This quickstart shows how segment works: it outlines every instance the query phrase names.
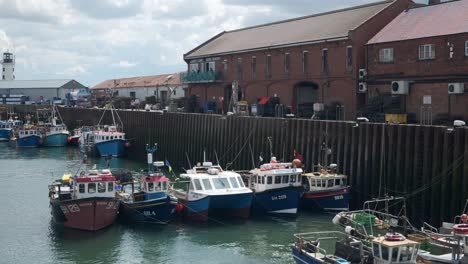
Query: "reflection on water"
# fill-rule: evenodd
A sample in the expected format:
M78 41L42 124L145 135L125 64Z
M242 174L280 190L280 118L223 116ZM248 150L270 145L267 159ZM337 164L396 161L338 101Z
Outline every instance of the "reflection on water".
M49 183L66 172L76 173L95 164L101 168L107 167L105 159L89 159L87 164L83 165L80 161L80 152L74 148L53 148L23 149L11 148L6 144L0 144L0 183L2 187L0 194L0 209L2 213L0 217L0 245L0 263L294 263L290 254L290 245L293 240L293 234L299 232L328 230L333 227L331 223L331 216L303 213L296 219L287 219L272 217L263 217L240 221L227 221L196 224L177 221L166 226L152 225L124 225L119 223L98 232L88 232L66 229L52 222L47 195ZM135 172L147 167L144 162L138 163L122 159L111 159L111 167L126 168Z

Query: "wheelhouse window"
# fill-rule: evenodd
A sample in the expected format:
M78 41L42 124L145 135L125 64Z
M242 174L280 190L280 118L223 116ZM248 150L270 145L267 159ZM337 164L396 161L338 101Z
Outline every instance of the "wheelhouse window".
M306 51L303 51L302 61L303 65L303 74L306 75L309 73L309 53L306 49Z
M322 49L322 71L324 74L328 74L329 69L328 54L328 49L324 48L326 49Z
M132 91L131 93L130 91L130 96L131 98L135 98L136 96L136 92Z
M346 69L349 73L350 72L353 70L353 53L352 46L347 46L346 49Z
M213 182L215 189L221 190L226 189L228 189L230 187L228 182L227 179L228 178L213 178Z
M296 175L291 175L290 177L290 181L291 183L295 183L296 181Z
M231 178L233 177L229 178L229 180L231 184L232 187L235 188L239 188L239 185L236 178Z
M373 243L373 247L374 257L376 258L380 258L380 249L379 244L375 243Z
M256 60L256 56L252 56L251 64L252 74L252 80L255 80L256 78L256 64L257 66Z
M272 78L272 59L270 54L269 53L266 57L266 78L268 79Z
M102 193L106 192L106 184L103 182L99 182L98 185L98 192L101 193Z
M335 179L335 186L337 186L341 185L341 180L339 179Z
M89 183L88 186L88 193L95 193L96 191L96 184L94 183Z
M237 78L238 80L242 80L242 73L243 75L242 68L242 59L240 56L237 60Z
M290 71L290 53L285 53L284 56L284 68L285 76L288 77L289 77Z
M244 187L245 187L244 183L241 178L242 177L237 177L238 183L239 181L239 186L243 188Z
M150 182L149 184L148 182L148 191L150 191L150 192L154 190L154 183Z
M389 248L385 246L382 245L381 248L381 258L385 260L389 260Z
M289 183L289 175L286 175L282 176L282 183L285 184Z
M267 184L272 184L272 176L268 176L267 179Z
M201 183L199 179L194 179L193 182L194 182L195 190L203 190Z
M79 193L85 193L85 184L79 184Z
M280 176L275 176L275 184L281 184L281 181L282 177Z
M205 190L212 190L212 186L210 180L208 179L204 179L202 180Z
M433 44L425 44L419 46L419 60L424 60L435 59L435 45Z
M379 50L379 62L384 63L389 63L394 61L394 49L392 48L384 48Z
M328 180L328 187L333 187L334 185L334 180L332 179L330 180Z
M112 182L108 182L108 192L113 192L114 190L114 183Z

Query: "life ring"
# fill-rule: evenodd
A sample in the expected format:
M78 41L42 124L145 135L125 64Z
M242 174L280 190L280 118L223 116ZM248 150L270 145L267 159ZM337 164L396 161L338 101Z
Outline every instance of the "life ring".
M453 228L455 234L468 235L468 224L456 224L458 225L454 225Z
M461 217L461 223L467 223L468 221L468 215L464 214L462 214Z
M385 239L388 241L401 241L405 240L405 238L402 234L398 233L388 233L385 235Z

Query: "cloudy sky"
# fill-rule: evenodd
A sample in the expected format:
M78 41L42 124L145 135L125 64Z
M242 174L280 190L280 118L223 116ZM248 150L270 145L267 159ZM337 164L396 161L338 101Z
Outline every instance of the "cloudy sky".
M373 2L373 0L195 0L98 0L94 1L82 0L0 0L0 50L4 51L8 49L16 54L16 79L50 79L73 78L88 86L92 86L106 79L122 77L168 73L185 70L183 54L219 32L284 19Z

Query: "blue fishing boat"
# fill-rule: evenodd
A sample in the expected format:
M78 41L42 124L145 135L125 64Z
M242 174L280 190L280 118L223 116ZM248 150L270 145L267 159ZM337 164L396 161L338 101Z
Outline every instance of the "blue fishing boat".
M302 198L302 204L304 209L334 211L345 211L349 209L349 202L351 198L350 188L347 184L347 176L342 174L337 173L337 164L332 164L327 168L323 167L317 172L303 174L302 180L304 192Z
M63 147L67 145L70 134L66 126L61 118L59 113L56 108L56 105L52 105L52 113L50 117L50 123L44 125L43 129L44 137L44 146L49 147ZM60 124L56 122L60 120Z
M101 126L101 122L106 114L106 109L104 112L98 125L99 129L95 129L93 132L93 143L96 150L98 154L102 157L110 156L117 157L122 157L125 153L125 149L128 145L128 142L126 141L125 134L122 130L123 126L122 122L118 114L115 110L111 104L109 108L113 123L112 125L107 125ZM116 120L117 117L118 123Z
M42 138L35 127L25 127L20 129L19 128L17 137L15 138L17 147L28 148L33 148L38 147L40 146L42 142Z
M12 124L6 121L0 121L0 142L2 142L9 141L12 135L13 127L12 129Z
M166 224L176 217L177 198L170 194L171 184L168 178L163 174L159 168L165 166L164 162L159 161L153 163L153 155L157 148L156 144L152 149L147 145L148 158L149 170L148 174L140 177L138 181L138 189L135 191L135 182L122 183L122 190L117 193L117 197L120 198L121 203L120 208L120 216L123 221L129 222L163 224Z
M268 163L261 165L260 167L243 174L241 175L249 188L254 191L254 199L252 207L252 214L277 214L293 216L297 215L300 200L301 188L302 185L301 180L302 169L300 167L301 164L285 163L277 163L275 157L272 157L272 160Z
M245 186L241 178L240 174L229 171L225 171L218 165L214 165L210 162L204 162L203 165L199 165L179 176L187 180L188 190L180 189L174 190L174 194L184 207L184 215L189 219L195 221L206 221L211 217L219 216L223 217L244 218L248 218L250 214L250 209L253 197L252 191Z

